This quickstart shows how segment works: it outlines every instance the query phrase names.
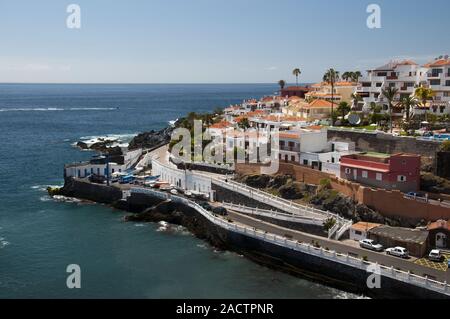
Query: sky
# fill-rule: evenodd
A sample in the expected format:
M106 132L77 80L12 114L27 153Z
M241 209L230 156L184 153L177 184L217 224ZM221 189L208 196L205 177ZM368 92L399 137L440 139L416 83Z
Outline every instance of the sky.
M0 0L0 82L53 83L273 83L283 79L291 83L296 81L291 71L298 66L302 71L299 81L305 83L320 81L325 71L332 67L342 72L358 70L362 71L384 64L390 60L408 58L423 64L440 55L450 54L449 27L450 0L313 0L77 0ZM65 11L70 4L78 4L81 9L81 29L68 29L66 23L69 14ZM367 6L373 3L381 7L381 29L367 28Z

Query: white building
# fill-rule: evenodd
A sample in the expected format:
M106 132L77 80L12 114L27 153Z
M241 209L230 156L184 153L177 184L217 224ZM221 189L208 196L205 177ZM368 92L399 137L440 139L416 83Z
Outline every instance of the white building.
M450 60L449 56L445 56L436 59L429 63L424 66L429 70L427 73L427 85L435 92L435 96L428 107L427 111L433 114L438 115L450 114Z
M127 152L122 156L123 160L123 164L115 163L111 161L107 164L108 160L104 157L95 158L88 162L84 162L71 164L65 166L65 176L70 177L85 178L92 175L96 175L105 177L109 175L110 176L115 173L124 173L131 168L137 163L139 159L142 154L142 149ZM108 173L107 167L109 167L109 171Z
M350 239L355 241L359 241L365 239L367 239L369 231L382 225L380 224L364 222L359 222L357 223L352 225L350 229Z
M322 152L323 150L327 149L327 131L323 129L300 129L296 130L292 130L279 133L279 139L280 143L279 152L279 158L281 161L290 162L301 163L301 154Z
M382 106L384 111L388 111L388 104L386 99L382 94L382 90L391 87L397 88L398 92L395 101L398 102L403 98L411 95L415 93L415 89L421 85L427 83L427 67L422 67L413 61L405 60L406 61L392 62L372 70L367 70L367 76L361 77L359 81L359 85L356 90L356 93L362 97L363 101L359 103L359 108L366 112L370 112L370 106L372 102Z

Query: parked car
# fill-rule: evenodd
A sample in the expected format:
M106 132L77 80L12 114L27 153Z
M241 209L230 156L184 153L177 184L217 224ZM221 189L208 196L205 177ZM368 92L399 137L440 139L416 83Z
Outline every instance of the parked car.
M213 207L207 202L204 201L197 203L203 208L208 211L212 211L213 209Z
M362 248L367 249L379 252L383 251L383 246L379 244L377 244L374 240L368 239L364 239L360 241L359 241L361 249Z
M407 249L402 247L393 247L395 248L390 248L386 249L386 253L393 256L403 258L409 258L409 253Z
M430 261L441 262L444 260L444 256L442 255L440 250L432 250L429 254L428 258Z
M426 194L424 193L413 192L409 192L407 195L414 197L422 198L426 198Z

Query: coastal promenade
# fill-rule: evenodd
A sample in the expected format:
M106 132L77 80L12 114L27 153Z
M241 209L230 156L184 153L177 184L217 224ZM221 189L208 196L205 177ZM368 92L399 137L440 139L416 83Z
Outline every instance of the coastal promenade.
M353 243L346 241L341 241L330 238L325 238L283 227L250 216L252 212L245 212L245 207L232 207L235 203L226 203L223 205L229 209L229 215L227 218L237 225L257 231L261 231L268 235L279 236L285 239L309 244L313 242L323 248L361 260L363 258L369 262L391 270L397 270L410 276L414 274L424 278L432 279L442 283L446 281L447 276L446 272L441 271L427 267L414 263L414 258L407 260L389 256L384 253L375 252L363 249ZM223 176L219 176L216 174L206 174L203 172L194 172L203 177L207 176L211 179L212 183L218 183L222 186L228 187L232 192L236 189L256 200L273 205L288 213L288 214L278 214L278 218L283 217L289 219L289 215L293 218L301 218L313 223L318 223L330 217L330 213L317 210L313 208L300 205L276 198L258 190L250 188L235 182L229 181ZM177 170L175 165L170 163L167 148L163 147L152 152L151 160L162 165L166 165L169 169ZM342 224L347 228L349 224L343 219L338 222L334 232L342 231ZM222 206L222 203L212 203L216 206ZM263 209L260 213L264 213Z
M130 192L145 194L164 200L168 200L185 205L194 209L208 221L224 230L238 234L303 254L314 256L334 263L352 267L356 270L366 272L370 268L376 269L378 275L403 283L432 291L450 298L450 287L445 280L445 272L435 272L428 268L416 265L408 261L368 251L345 244L341 242L330 240L281 227L255 219L251 217L231 211L227 217L218 216L208 211L196 203L183 197L147 188L133 187ZM319 244L312 245L312 241ZM360 256L367 256L367 260Z

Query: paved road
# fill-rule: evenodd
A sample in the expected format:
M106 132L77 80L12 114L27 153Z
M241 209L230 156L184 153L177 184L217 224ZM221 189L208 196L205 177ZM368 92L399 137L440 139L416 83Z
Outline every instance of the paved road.
M355 257L361 258L365 256L372 262L378 262L378 263L388 267L394 266L392 267L405 271L410 271L416 275L427 276L431 279L435 279L444 282L446 279L446 273L438 270L422 266L414 263L414 259L407 260L389 256L384 253L379 253L363 249L358 247L333 240L300 232L265 222L259 220L233 211L229 211L229 218L236 222L274 234L281 236L289 235L294 239L306 243L311 243L313 240L321 245L321 247L326 247L339 253L348 254Z

